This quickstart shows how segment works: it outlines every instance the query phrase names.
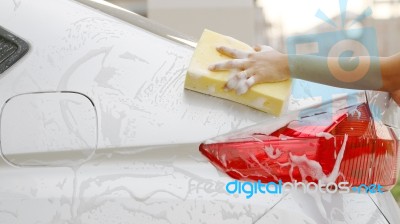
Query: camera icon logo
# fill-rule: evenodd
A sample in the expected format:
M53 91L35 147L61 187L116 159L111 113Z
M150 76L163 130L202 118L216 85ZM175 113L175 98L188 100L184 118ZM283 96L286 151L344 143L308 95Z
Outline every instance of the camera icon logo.
M308 98L320 98L324 104L339 95L345 95L347 104L354 105L357 101L359 91L350 89L355 86L361 88L366 87L374 89L379 89L382 85L379 63L379 52L377 44L376 32L373 27L362 27L360 21L373 13L369 7L348 26L345 25L345 5L348 1L340 1L340 6L342 18L342 28L335 31L304 35L292 36L286 39L287 52L289 56L289 64L298 63L298 59L303 57L316 58L311 61L316 63L300 64L299 66L308 69L301 69L301 72L312 71L314 78L321 80L333 86L338 86L342 88L337 88L320 84L315 84L300 80L295 80L295 82L299 82L292 91L292 98L295 100L304 100ZM335 27L338 27L335 23L319 10L316 16ZM291 76L295 78L299 76L298 70L291 70ZM358 28L350 28L355 24L359 25ZM301 116L306 111L299 111ZM303 76L308 76L308 74L300 74ZM320 121L323 123L331 121Z

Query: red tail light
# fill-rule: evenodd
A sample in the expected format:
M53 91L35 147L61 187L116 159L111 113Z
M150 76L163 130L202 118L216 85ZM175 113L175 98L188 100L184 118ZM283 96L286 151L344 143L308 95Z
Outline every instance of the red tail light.
M222 142L208 144L204 143L200 145L200 151L215 165L232 177L241 180L251 180L267 182L282 180L284 182L302 181L315 182L324 178L333 182L347 181L350 185L355 186L362 184L381 184L386 191L396 183L397 172L398 142L392 130L388 128L380 122L373 119L369 108L365 103L354 108L341 111L334 115L324 114L313 116L297 121L293 121L284 127L268 135L260 133L255 133L246 138L232 139ZM327 120L331 121L321 124L321 120Z

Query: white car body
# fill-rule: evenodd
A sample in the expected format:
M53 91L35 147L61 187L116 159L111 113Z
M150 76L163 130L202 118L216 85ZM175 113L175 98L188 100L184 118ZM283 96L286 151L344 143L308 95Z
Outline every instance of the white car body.
M233 223L400 223L400 212L390 192L379 194L339 194L316 196L293 191L280 195L259 195L249 199L228 194L224 185L233 179L215 168L198 150L199 143L207 139L264 121L276 122L280 119L238 104L186 90L183 86L187 67L194 49L190 40L157 25L137 15L100 1L44 0L5 0L0 3L0 26L27 42L30 47L29 52L0 76L0 103L3 107L1 117L0 200L0 223ZM292 110L300 109L292 105Z

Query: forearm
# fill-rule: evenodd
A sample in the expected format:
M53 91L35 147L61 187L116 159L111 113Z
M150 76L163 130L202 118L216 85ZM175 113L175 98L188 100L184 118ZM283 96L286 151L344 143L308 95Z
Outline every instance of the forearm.
M384 58L374 57L337 58L331 57L332 58L306 55L288 55L288 61L291 77L333 86L345 88L369 90L383 90L388 91L386 81L387 76L383 75L384 68L387 64L383 62Z
M389 57L381 58L380 63L381 61L381 71L383 82L383 86L381 90L384 91L392 92L400 89L400 53L397 54Z

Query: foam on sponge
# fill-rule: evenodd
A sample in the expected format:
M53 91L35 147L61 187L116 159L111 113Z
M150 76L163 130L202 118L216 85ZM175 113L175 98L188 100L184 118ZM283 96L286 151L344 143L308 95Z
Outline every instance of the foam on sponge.
M185 88L191 90L202 93L234 101L251 107L277 116L281 115L286 109L287 102L291 92L291 80L281 82L257 84L253 86L245 93L241 95L237 95L235 91L226 91L224 88L229 78L231 71L223 71L213 72L208 70L208 66L212 64L230 59L230 58L219 53L215 48L219 46L225 46L247 51L254 51L252 47L231 37L225 36L205 29L198 43L187 72L185 83Z

